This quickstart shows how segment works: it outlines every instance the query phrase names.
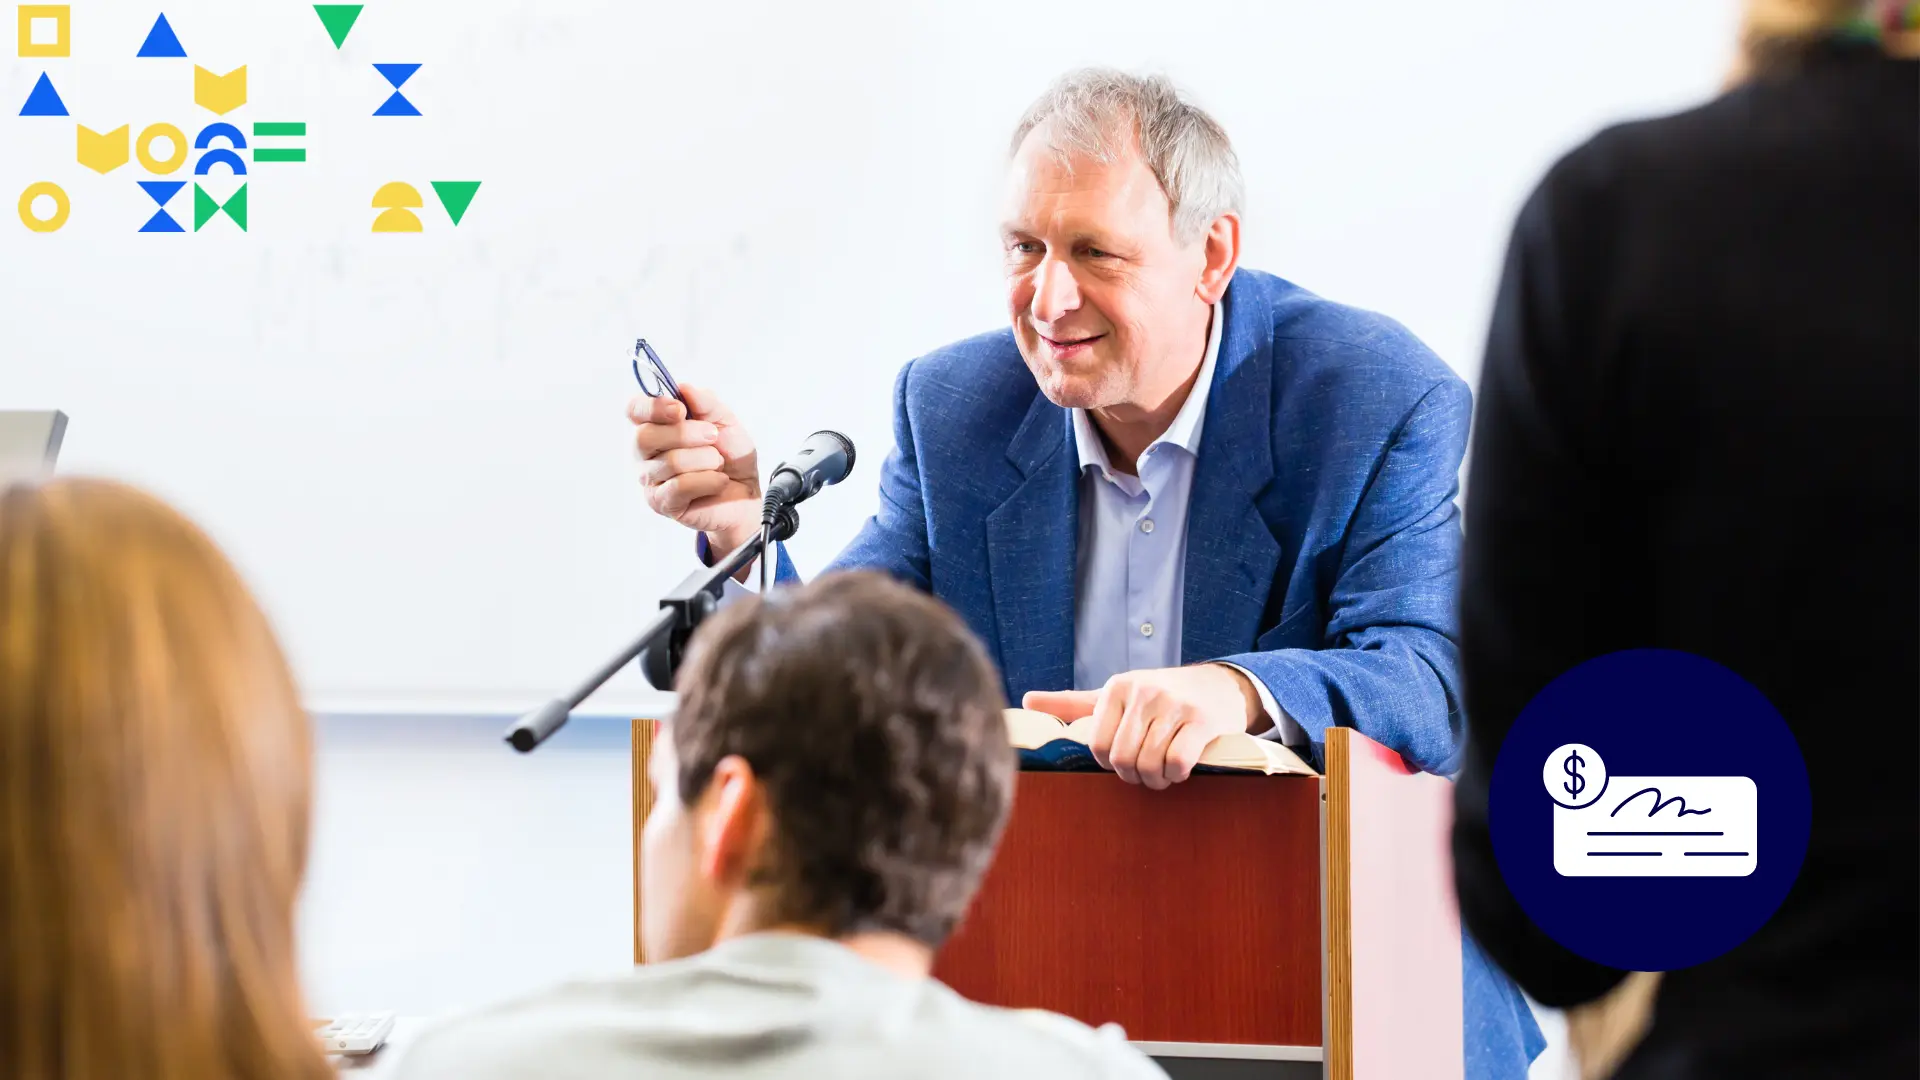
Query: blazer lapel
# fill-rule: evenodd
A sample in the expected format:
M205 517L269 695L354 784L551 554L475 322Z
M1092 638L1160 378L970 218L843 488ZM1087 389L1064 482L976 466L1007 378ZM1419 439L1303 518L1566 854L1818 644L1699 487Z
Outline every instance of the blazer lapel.
M1072 686L1074 637L1073 605L1078 516L1075 454L1064 452L1072 440L1069 414L1039 393L1008 448L1008 457L1023 475L1023 482L985 519L992 602L999 639L999 659L1012 704L1018 705L1021 692L1036 689L1066 689Z
M1258 510L1257 499L1274 477L1272 420L1272 326L1256 281L1241 274L1231 285L1223 301L1224 328L1198 454L1189 508L1182 627L1182 662L1195 663L1250 651L1256 641L1282 551Z

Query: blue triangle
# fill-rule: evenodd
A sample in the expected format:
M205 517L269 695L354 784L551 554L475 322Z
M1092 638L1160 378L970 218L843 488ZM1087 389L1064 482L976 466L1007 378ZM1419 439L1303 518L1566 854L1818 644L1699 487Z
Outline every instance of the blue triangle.
M137 181L138 185L149 194L152 199L163 208L185 185L185 181Z
M47 74L43 72L18 115L25 116L68 116L69 112L54 88Z
M136 56L143 58L185 58L187 55L164 14L160 14Z
M373 64L397 91L422 65L417 63L408 64L402 63Z
M372 115L379 116L418 116L422 115L412 103L401 94L396 92Z
M182 233L186 231L183 226L163 209L157 212L138 232L144 233Z

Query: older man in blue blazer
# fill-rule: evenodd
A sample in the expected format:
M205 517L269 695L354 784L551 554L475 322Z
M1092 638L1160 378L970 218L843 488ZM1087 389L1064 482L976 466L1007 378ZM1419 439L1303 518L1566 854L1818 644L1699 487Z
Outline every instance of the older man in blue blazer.
M1469 390L1427 347L1389 318L1335 304L1272 275L1239 268L1242 179L1226 133L1164 80L1091 69L1063 77L1024 116L1015 133L1002 235L1011 327L951 345L908 363L895 382L895 447L882 469L880 509L830 568L882 568L935 594L959 612L998 658L1010 700L1069 719L1092 715L1094 756L1125 780L1159 788L1185 780L1214 736L1241 731L1283 741L1315 759L1329 726L1352 726L1430 772L1451 773L1464 740L1453 608L1460 535L1454 499L1470 414ZM687 404L639 397L631 408L649 505L698 531L702 558L745 542L759 526L757 458L748 431L710 390L683 386ZM1521 1080L1543 1042L1523 997L1465 941L1466 1076ZM796 576L781 551L779 576Z

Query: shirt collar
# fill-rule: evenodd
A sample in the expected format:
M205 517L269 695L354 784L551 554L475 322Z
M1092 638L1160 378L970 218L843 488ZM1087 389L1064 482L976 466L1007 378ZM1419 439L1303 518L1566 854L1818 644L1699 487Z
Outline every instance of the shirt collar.
M1211 306L1208 340L1201 367L1188 397L1166 431L1147 448L1164 444L1178 446L1196 458L1222 336L1223 321L1220 303ZM1074 436L1081 470L1093 467L1100 469L1103 475L1111 475L1111 464L1104 445L1087 409L1071 409Z

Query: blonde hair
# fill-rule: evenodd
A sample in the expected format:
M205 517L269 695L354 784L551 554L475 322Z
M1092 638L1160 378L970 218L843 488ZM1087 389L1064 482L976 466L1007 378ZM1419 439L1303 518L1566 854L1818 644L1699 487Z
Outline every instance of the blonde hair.
M294 940L295 903L305 867L311 782L311 735L287 665L261 610L229 563L202 531L157 499L123 485L87 479L12 486L0 494L0 1076L22 1080L323 1080L332 1073L312 1033L299 986Z
M1614 1075L1620 1065L1644 1037L1651 1023L1655 1000L1662 977L1660 973L1630 972L1623 981L1600 999L1566 1012L1568 1041L1580 1080L1603 1080Z
M1728 80L1730 84L1788 67L1811 45L1862 19L1884 24L1890 11L1902 5L1884 0L1746 0L1742 8L1737 59ZM1894 55L1910 55L1914 35L1895 31L1883 33L1882 47Z

